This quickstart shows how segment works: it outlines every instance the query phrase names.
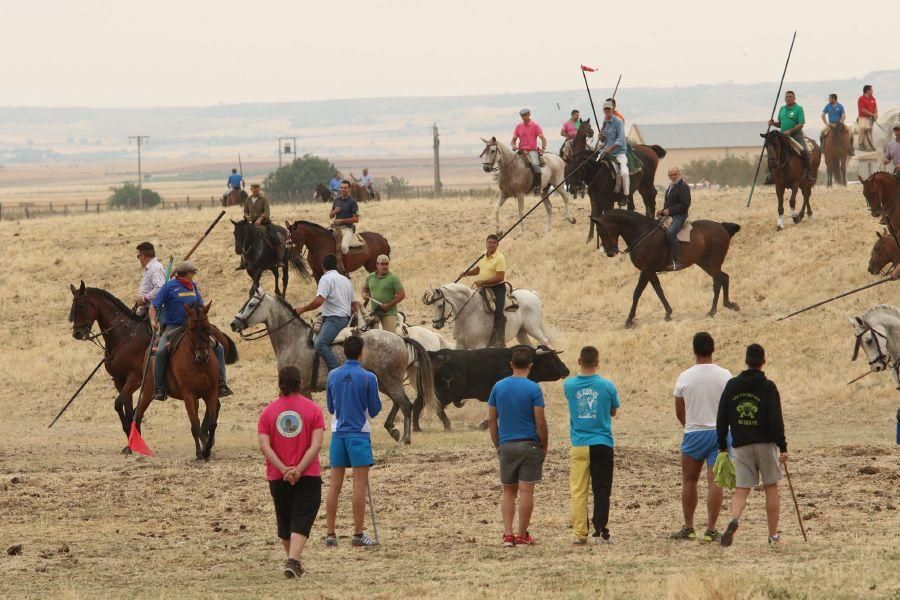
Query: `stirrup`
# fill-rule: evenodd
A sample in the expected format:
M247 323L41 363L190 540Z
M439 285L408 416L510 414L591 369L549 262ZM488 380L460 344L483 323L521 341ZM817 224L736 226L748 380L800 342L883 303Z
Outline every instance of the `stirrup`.
M155 401L164 401L167 396L167 390L164 388L155 388L152 399Z

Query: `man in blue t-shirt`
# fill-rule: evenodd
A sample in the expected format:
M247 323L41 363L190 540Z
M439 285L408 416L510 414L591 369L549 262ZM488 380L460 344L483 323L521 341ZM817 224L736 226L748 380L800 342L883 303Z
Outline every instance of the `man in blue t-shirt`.
M615 416L620 405L617 391L613 383L597 374L599 363L599 352L594 346L585 346L580 352L578 374L564 381L564 392L569 405L571 446L570 455L570 485L573 518L574 544L582 545L587 543L588 530L587 509L588 486L592 488L594 502L592 520L594 528L593 543L610 543L608 525L614 456L611 418Z
M824 146L824 137L829 134L830 130L845 122L846 114L844 107L838 101L838 96L833 93L829 95L829 102L825 106L821 115L822 122L825 126L820 135L820 146ZM853 145L851 140L850 148L851 156L853 152Z
M516 347L511 354L512 375L494 384L488 400L489 410L488 420L491 439L498 452L500 467L500 476L503 487L501 510L504 525L503 546L532 545L535 541L528 531L534 504L534 486L541 480L543 464L548 447L548 429L545 417L543 394L538 384L528 379L533 360L533 350L528 347ZM519 534L513 535L513 523L517 496L519 500Z
M237 169L233 168L229 177L228 176L227 185L229 190L242 189L243 185L243 179L241 174L239 174Z

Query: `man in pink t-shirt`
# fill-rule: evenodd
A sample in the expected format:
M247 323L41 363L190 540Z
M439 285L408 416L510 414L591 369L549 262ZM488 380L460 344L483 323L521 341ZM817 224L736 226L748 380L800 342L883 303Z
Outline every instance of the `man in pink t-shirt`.
M541 186L541 174L540 155L546 150L547 140L540 125L531 119L530 109L524 108L519 111L522 121L514 130L511 145L514 152L521 151L526 155L533 172L533 187L536 194L540 194ZM537 144L539 138L541 142L540 150Z
M310 400L301 395L301 375L296 367L288 366L279 370L279 388L281 395L263 410L258 421L259 446L266 459L266 475L275 507L278 534L287 555L283 573L289 578L299 577L303 574L300 558L321 504L321 491L322 485L319 454L323 444L325 425L322 410Z

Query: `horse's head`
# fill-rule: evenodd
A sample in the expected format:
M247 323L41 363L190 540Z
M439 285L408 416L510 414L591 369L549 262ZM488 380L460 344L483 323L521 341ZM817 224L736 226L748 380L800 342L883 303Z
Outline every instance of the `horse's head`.
M884 207L882 203L882 199L883 195L879 183L879 173L875 172L866 179L864 181L861 176L857 176L862 184L863 194L870 212L873 217L881 217L884 212Z
M591 120L589 119L583 119L579 128L579 133L584 132L584 137L588 138L592 138L594 135L594 131L592 127Z
M484 172L489 173L495 169L500 156L500 151L497 142L496 137L492 137L490 140L483 138L481 138L485 145L485 147L480 155L482 159L482 165Z
M847 317L854 331L856 338L852 359L857 360L860 349L864 351L871 370L876 372L888 369L890 364L890 355L887 348L888 337L882 327L874 325L867 320L860 317Z
M868 270L871 275L888 274L883 270L888 263L895 264L900 262L900 251L894 238L887 232L876 232L877 240L872 249L870 259Z
M607 257L613 257L619 254L618 239L619 241L619 234L602 216L599 218L590 217L595 222L598 238Z
M211 329L208 318L208 313L211 307L211 302L205 306L185 306L187 317L185 335L191 346L194 362L199 363L206 363L209 359L211 343L210 341Z
M99 316L99 312L97 308L90 298L86 290L85 283L81 281L79 289L70 284L70 289L73 295L73 301L70 309L69 320L73 325L73 337L78 340L86 340L90 338L93 325Z
M436 329L441 329L446 323L452 312L452 306L447 302L442 288L434 289L430 286L423 296L423 304L433 306L433 313L432 326Z
M245 220L237 221L229 219L234 226L234 230L233 232L235 240L235 254L241 255L247 235L247 228L248 222Z
M236 333L240 333L253 325L264 323L267 317L266 311L258 310L264 302L265 294L262 290L257 289L248 299L241 308L230 323L231 330Z

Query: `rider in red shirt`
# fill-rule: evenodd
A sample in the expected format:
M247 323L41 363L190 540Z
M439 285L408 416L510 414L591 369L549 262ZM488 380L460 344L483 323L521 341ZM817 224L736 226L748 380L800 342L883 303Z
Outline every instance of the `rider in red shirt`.
M873 89L871 85L865 85L863 88L863 93L858 100L858 119L857 123L859 133L858 146L860 150L867 150L866 144L873 147L871 136L871 130L878 117L878 109Z

